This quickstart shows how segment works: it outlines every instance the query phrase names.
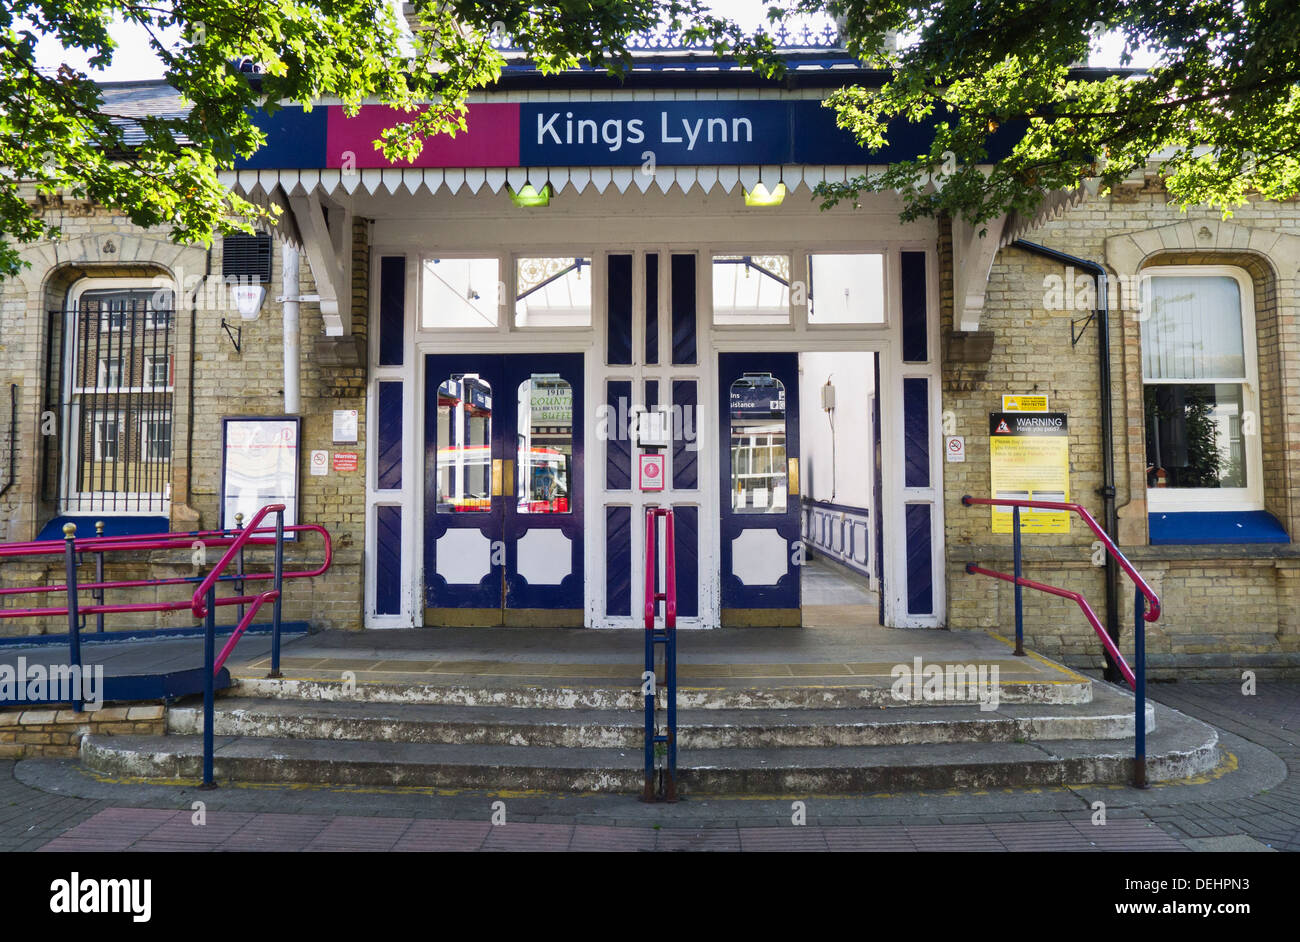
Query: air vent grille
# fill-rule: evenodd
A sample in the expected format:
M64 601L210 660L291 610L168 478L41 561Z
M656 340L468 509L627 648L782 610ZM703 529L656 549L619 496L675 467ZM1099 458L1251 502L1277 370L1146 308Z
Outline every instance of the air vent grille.
M265 233L251 234L236 233L223 237L223 278L237 277L242 280L255 279L261 283L269 283L271 278L272 243L270 235Z

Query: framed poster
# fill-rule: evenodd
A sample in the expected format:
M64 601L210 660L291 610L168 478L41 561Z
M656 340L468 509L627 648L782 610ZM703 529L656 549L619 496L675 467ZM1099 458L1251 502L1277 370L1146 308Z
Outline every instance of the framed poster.
M222 419L221 481L219 527L223 529L235 526L235 515L240 512L246 525L260 508L268 504L281 503L285 505L284 523L286 527L297 523L300 422L298 417L227 417ZM274 515L264 519L263 524L274 526ZM294 538L292 534L286 534L286 540Z

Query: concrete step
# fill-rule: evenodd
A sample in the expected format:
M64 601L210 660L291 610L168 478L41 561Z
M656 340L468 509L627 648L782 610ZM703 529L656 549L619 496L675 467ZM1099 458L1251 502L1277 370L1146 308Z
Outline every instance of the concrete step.
M1038 705L1004 705L990 712L968 704L941 711L930 709L682 709L678 715L678 743L684 749L864 746L967 742L1022 742L1069 739L1117 739L1133 737L1133 699L1102 684L1092 703L1045 707ZM640 749L644 735L641 710L550 709L533 707L457 706L430 704L391 704L362 701L318 702L230 697L218 700L214 728L216 735L298 739L557 747ZM202 733L202 705L193 702L169 708L167 731L181 736ZM1148 705L1148 730L1154 727L1154 709Z
M527 708L628 711L641 709L640 673L629 673L624 684L594 677L588 681L559 683L543 677L510 677L492 678L450 674L438 682L338 680L236 676L232 690L238 696L296 701L357 702L479 707L486 706ZM922 698L901 700L894 696L889 681L861 683L809 676L788 683L738 680L706 686L678 685L678 704L681 709L722 710L901 708L969 707L972 701ZM1054 680L1000 680L997 689L1000 704L1086 704L1092 701L1094 684L1090 679L1062 668Z
M972 742L858 746L804 746L784 748L683 748L679 754L679 788L683 794L802 794L867 792L960 787L998 787L1127 783L1132 776L1132 741L1076 739L1027 742ZM216 740L215 773L219 780L250 782L583 791L640 792L643 782L641 749L623 748L441 743L220 736ZM197 780L201 774L201 736L89 736L82 740L81 755L86 766L105 775ZM1176 780L1210 771L1218 764L1217 733L1206 724L1163 707L1155 707L1158 730L1148 737L1148 780Z

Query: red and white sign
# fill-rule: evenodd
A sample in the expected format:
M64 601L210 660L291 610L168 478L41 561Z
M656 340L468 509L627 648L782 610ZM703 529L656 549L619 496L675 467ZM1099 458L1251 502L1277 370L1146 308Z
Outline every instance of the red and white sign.
M665 455L657 454L640 454L639 459L639 488L643 491L660 491L664 490L665 460Z
M310 474L313 476L323 476L328 474L328 450L312 450L310 454Z
M964 436L950 436L945 439L945 449L948 462L965 462L965 447Z
M354 452L335 452L333 455L333 470L337 472L355 472L358 467L358 453Z

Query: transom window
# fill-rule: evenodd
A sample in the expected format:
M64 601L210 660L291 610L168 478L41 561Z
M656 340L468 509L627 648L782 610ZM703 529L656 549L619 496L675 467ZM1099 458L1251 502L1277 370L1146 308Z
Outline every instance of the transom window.
M516 260L516 291L515 322L518 327L559 327L566 326L589 327L592 322L592 259L588 257L521 257Z
M808 317L809 324L881 324L885 323L884 256L880 254L814 254L809 256Z
M790 319L791 259L790 255L715 255L712 259L713 323L720 325L763 325L788 324Z
M425 258L422 267L422 286L421 327L425 329L454 328L464 329L481 328L495 328L498 324L499 310L503 294L499 260L495 258Z
M1142 360L1148 501L1151 510L1254 509L1262 508L1261 467L1258 421L1258 377L1251 281L1243 270L1228 267L1186 266L1150 269L1142 274Z

